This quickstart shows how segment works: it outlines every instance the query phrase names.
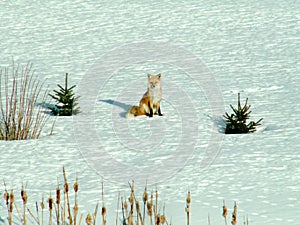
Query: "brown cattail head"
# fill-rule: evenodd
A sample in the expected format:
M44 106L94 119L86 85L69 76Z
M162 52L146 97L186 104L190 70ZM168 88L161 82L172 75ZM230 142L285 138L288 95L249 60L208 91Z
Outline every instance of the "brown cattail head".
M124 202L124 209L127 210L128 208L128 204L126 200Z
M161 218L160 214L157 214L156 219L156 223L154 224L159 225L161 224Z
M13 190L11 190L10 197L10 202L13 203L15 199L14 198L14 194Z
M25 191L23 186L22 185L21 194L21 195L23 202L24 205L28 203L27 202L28 199L26 191Z
M65 182L64 185L64 193L68 193L69 187L67 182Z
M232 222L231 220L232 225L236 225L237 223L237 205L235 201L234 210L234 211L232 215Z
M143 198L143 202L146 203L148 199L147 187L146 189L146 186L144 191Z
M134 197L132 193L128 199L128 201L129 201L132 206L134 202Z
M187 196L186 201L188 205L191 203L191 198L190 191L188 191L188 195Z
M167 221L166 217L167 216L163 215L161 217L161 224L165 224Z
M140 212L140 206L138 201L136 201L136 210L139 214Z
M12 212L13 210L14 198L14 194L13 190L11 190L10 197L9 212Z
M225 219L227 217L228 211L228 210L225 204L225 201L223 201L223 211L222 215Z
M9 207L9 212L13 212L13 202L10 202Z
M60 189L61 188L57 187L56 192L56 204L58 204L59 206L60 202Z
M77 215L79 208L77 203L75 203L74 208L74 214Z
M73 187L76 194L77 191L78 193L78 187L79 185L77 179Z
M45 209L44 198L45 197L42 197L41 208L43 211Z
M149 216L151 217L153 213L152 204L153 206L152 201L149 201L147 204L147 211Z
M48 202L49 210L51 211L53 208L53 200L50 196L50 198L48 198Z
M86 223L87 225L91 225L92 223L92 218L91 214L88 214L86 218Z
M106 207L104 205L102 208L102 212L101 213L103 217L106 213Z
M9 203L9 192L8 194L7 190L5 190L4 197L6 204L7 206Z
M134 193L134 181L132 181L131 190L132 193Z

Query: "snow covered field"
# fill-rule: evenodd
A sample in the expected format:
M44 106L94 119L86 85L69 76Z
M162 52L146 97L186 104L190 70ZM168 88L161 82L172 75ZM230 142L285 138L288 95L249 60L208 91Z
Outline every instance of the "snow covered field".
M115 1L53 1L49 2L19 0L0 2L0 67L10 65L12 56L17 63L32 62L35 72L41 80L46 79L50 90L56 88L56 83L63 83L66 71L70 74L70 83L77 85L82 113L75 117L58 117L55 126L54 135L49 136L53 118L51 117L40 140L0 142L0 178L18 193L23 183L29 195L30 208L34 208L35 201L41 201L42 196L53 194L58 182L62 182L62 166L66 168L69 181L74 181L77 173L79 180L79 206L82 213L92 212L101 198L101 180L104 179L105 193L108 215L108 223L114 223L118 192L128 195L130 191L127 182L134 178L137 192L141 194L147 179L150 189L159 189L161 199L166 205L166 214L175 224L184 224L186 216L184 210L187 190L191 191L192 198L191 213L192 224L207 224L207 214L211 215L211 224L219 224L224 222L221 216L224 198L231 211L235 200L238 205L238 224L242 224L243 217L248 215L250 224L296 224L300 219L299 209L300 183L300 124L299 119L300 63L300 6L298 1L160 1L148 1L137 3L119 0ZM146 89L146 73L162 73L163 96L162 107L163 117L127 119L123 117L127 108L139 101ZM230 111L229 104L236 105L238 91L243 102L247 96L252 107L252 120L264 118L262 129L256 133L247 135L224 135L221 117L226 111ZM7 224L7 211L3 199L0 203L0 223ZM0 187L0 193L3 197L4 187Z

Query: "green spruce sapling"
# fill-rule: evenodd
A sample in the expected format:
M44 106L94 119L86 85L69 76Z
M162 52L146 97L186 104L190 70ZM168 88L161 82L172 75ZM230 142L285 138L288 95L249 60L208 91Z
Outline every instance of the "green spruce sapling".
M74 85L70 87L68 87L68 73L66 73L65 80L65 87L61 86L63 85L57 84L57 85L60 89L59 91L55 90L53 90L55 94L56 95L49 94L52 98L56 100L56 104L48 108L52 111L53 115L64 116L70 116L79 113L79 107L76 107L78 104L77 100L79 99L79 96L75 97L73 90L76 86L77 85Z
M250 117L250 113L253 111L249 111L251 105L248 105L248 97L244 106L242 108L240 101L240 93L238 93L238 107L237 109L230 104L230 106L232 109L234 113L233 112L230 116L227 112L222 116L226 119L225 121L226 125L225 134L231 134L248 133L252 133L256 131L256 127L262 124L259 123L264 119L262 118L256 122L252 121L248 123L247 122L247 121Z

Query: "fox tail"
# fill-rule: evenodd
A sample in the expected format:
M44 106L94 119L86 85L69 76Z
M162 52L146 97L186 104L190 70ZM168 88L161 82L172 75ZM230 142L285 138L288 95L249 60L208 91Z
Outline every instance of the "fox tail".
M138 106L133 106L129 108L126 114L126 118L133 118L139 115L140 110Z

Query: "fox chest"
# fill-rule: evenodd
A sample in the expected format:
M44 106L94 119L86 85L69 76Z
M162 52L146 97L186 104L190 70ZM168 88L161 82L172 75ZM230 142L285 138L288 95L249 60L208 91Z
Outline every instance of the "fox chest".
M161 92L158 88L158 90L152 90L152 92L150 94L150 98L153 103L154 104L159 103L157 102L161 101Z

